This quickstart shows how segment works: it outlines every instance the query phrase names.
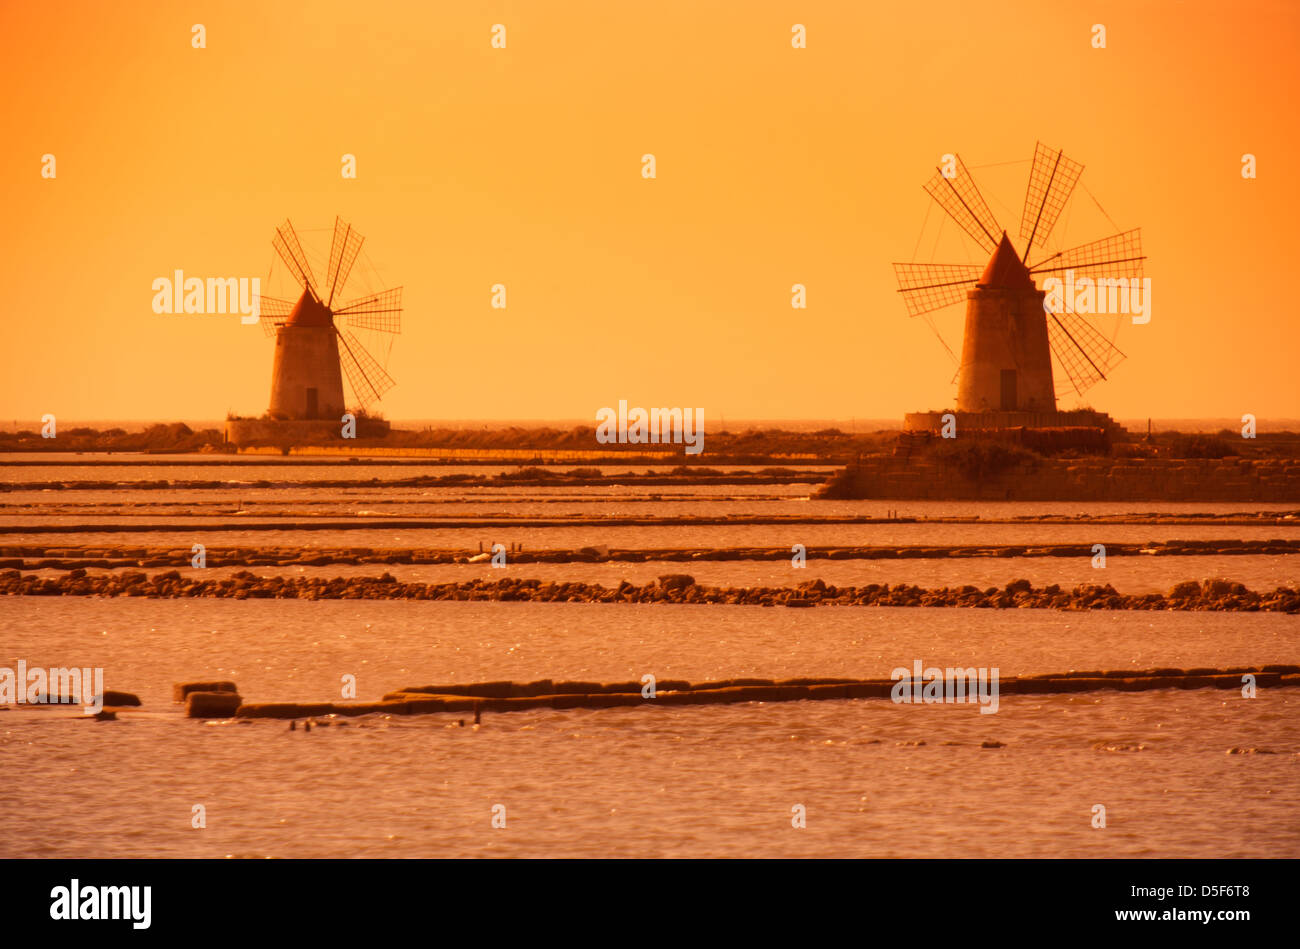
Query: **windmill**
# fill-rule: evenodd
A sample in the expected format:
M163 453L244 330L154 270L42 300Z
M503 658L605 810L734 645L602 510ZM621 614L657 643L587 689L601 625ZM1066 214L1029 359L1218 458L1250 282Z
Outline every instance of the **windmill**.
M1108 337L1064 301L1059 313L1044 310L1045 293L1036 287L1035 278L1064 277L1068 272L1097 281L1142 277L1140 228L1055 253L1043 250L1082 173L1083 166L1040 142L1036 146L1020 223L1020 237L1026 241L1020 254L997 222L958 155L946 170L940 167L923 188L982 250L992 255L984 268L968 264L894 263L899 289L910 316L925 316L965 299L967 308L958 380L958 412L1054 412L1056 407L1052 356L1078 395L1104 379L1125 356Z
M338 305L364 240L351 226L336 218L324 284L318 284L292 224L288 220L277 229L272 245L302 291L296 303L268 296L260 297L260 321L267 335L276 341L269 414L274 418L295 419L339 418L346 410L342 381L345 374L356 406L365 409L396 384L376 359L362 345L351 330L370 330L391 334L400 333L401 287L367 294Z

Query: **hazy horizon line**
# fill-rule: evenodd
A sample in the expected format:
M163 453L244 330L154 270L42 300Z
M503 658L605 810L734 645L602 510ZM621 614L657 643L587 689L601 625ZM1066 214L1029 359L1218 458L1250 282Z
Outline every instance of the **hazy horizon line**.
M782 427L811 431L832 428L853 432L902 430L902 418L849 417L831 418L805 417L736 417L730 420L720 417L714 424L720 426L716 431ZM596 426L593 418L519 418L515 417L431 418L386 418L395 429L422 428L462 429L484 427L496 428L519 427L567 429ZM226 418L173 417L155 418L122 418L58 419L59 429L90 428L101 430L110 428L139 429L152 425L183 423L193 429L222 428ZM1210 416L1152 417L1115 417L1115 421L1125 428L1145 427L1148 422L1156 429L1177 425L1211 430L1230 429L1242 425L1238 416ZM10 433L25 430L40 430L41 419L0 420L0 432ZM1266 428L1275 431L1300 430L1300 417L1265 418Z

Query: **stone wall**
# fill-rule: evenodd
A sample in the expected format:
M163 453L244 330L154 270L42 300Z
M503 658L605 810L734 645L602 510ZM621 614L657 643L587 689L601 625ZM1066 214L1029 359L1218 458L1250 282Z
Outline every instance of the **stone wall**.
M347 444L342 437L342 419L297 420L245 419L226 420L224 434L226 441L237 446L265 445L278 446L315 445L334 443ZM391 424L384 420L363 418L356 421L356 438L382 438L389 433Z
M1097 457L1063 459L1045 458L1030 464L1022 464L975 482L965 478L952 466L931 457L872 456L838 474L817 496L827 498L901 500L1132 501L1187 501L1300 502L1300 461L1292 459L1125 459Z
M955 418L957 433L962 436L976 432L1017 427L1040 428L1063 427L1096 427L1115 432L1123 430L1107 413L1082 409L1067 411L1041 412L987 412L979 413L951 411ZM943 428L945 412L931 412L905 413L902 427L906 431L925 431L940 432Z

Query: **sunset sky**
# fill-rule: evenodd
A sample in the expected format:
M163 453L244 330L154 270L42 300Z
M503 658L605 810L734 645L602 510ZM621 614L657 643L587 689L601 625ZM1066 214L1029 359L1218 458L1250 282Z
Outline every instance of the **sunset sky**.
M1081 401L1119 417L1274 416L1300 417L1300 315L1287 287L1300 258L1300 121L1300 5L1289 0L933 3L503 0L496 2L5 2L0 8L0 188L7 224L0 270L5 329L0 418L211 419L266 410L273 344L236 316L154 314L152 281L181 268L188 276L268 276L274 227L288 217L305 232L346 219L362 233L380 285L403 285L407 311L387 365L398 384L379 406L388 418L591 418L602 405L703 406L708 418L882 418L954 403L954 365L922 320L909 319L896 291L892 261L983 262L987 256L945 224L921 187L945 152L959 152L1013 239L1036 139L1087 166L1051 244L1061 248L1105 237L1119 229L1141 226L1154 307L1149 325L1121 325L1116 342L1129 358ZM950 345L960 344L961 307L939 314ZM792 284L807 286L808 310L790 308ZM1257 155L1258 179L1242 179L1242 154ZM791 25L807 25L807 49L791 48ZM494 283L507 285L508 308L490 308ZM342 154L357 156L357 179L340 176ZM657 179L642 179L642 154L656 155ZM43 154L56 156L57 178L41 178ZM1092 48L1092 24L1106 26L1106 49ZM206 26L206 49L191 47L192 25ZM490 46L495 23L506 25L506 49Z

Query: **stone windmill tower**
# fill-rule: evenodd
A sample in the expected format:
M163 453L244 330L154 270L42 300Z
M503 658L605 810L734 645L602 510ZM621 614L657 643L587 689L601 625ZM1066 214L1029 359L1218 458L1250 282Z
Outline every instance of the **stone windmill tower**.
M1063 378L1079 395L1106 376L1125 355L1101 332L1066 303L1060 312L1048 312L1034 279L1072 274L1096 280L1142 277L1140 231L1136 229L1030 261L1035 250L1045 244L1084 167L1039 143L1034 157L1021 220L1020 236L1027 241L1021 255L997 222L958 155L946 171L941 167L924 187L935 201L991 257L986 265L911 263L893 264L909 315L925 317L938 336L930 313L965 300L967 308L958 376L957 413L976 417L976 428L1063 425L1056 410L1056 380ZM908 417L907 427L931 427L922 414ZM1054 373L1053 356L1061 372Z
M349 225L336 219L324 287L318 285L290 221L278 228L272 245L302 290L296 303L262 295L260 320L267 335L276 338L269 412L272 418L286 420L338 420L347 409L342 378L346 374L356 407L365 409L396 383L350 330L362 329L394 334L400 332L402 287L364 296L336 306L334 301L342 294L364 239Z
M1045 292L1037 289L1030 272L1015 251L1004 231L979 281L967 292L967 308L956 409L960 412L1024 411L1042 413L1055 411L1055 392L1044 302Z

